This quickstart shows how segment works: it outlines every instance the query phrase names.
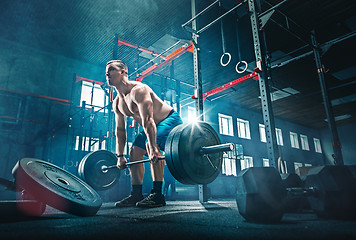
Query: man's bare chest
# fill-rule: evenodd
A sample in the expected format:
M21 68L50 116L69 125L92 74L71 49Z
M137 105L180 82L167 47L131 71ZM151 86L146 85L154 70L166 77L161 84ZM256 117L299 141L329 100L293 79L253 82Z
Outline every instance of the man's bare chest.
M138 109L136 104L128 97L123 97L125 98L119 98L118 103L118 108L121 113L127 116L134 116Z

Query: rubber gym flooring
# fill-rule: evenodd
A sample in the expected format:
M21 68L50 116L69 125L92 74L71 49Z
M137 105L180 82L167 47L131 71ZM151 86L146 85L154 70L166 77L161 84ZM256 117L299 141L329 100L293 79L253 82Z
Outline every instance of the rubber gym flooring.
M273 224L262 224L246 222L239 214L234 199L214 199L202 204L197 200L191 201L168 201L165 207L145 209L135 207L123 208L115 208L113 203L104 203L96 215L91 217L80 217L61 212L48 206L42 217L1 217L0 226L0 239L124 239L253 239L356 239L356 221L347 221L319 219L315 214L308 212L297 214L285 214L281 223Z

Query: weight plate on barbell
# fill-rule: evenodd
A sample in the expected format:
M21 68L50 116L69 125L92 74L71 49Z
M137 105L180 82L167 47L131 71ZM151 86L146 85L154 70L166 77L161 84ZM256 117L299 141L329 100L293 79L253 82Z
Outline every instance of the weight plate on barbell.
M107 170L103 170L103 166L104 167L112 166L117 164L117 157L112 152L105 150L100 150L89 153L85 156L81 161L78 168L78 174L80 177L82 179L97 191L106 190L114 186L118 180L120 176L120 170L117 168L112 168Z
M82 180L70 173L50 163L40 160L32 158L24 158L19 161L16 177L16 184L18 184L27 191L37 200L64 212L81 216L91 216L96 214L102 204L102 200L97 192Z
M165 150L165 159L169 170L174 178L178 181L184 184L188 184L191 185L196 184L189 177L188 175L184 175L184 171L182 170L181 163L180 161L173 161L173 149L172 145L174 141L173 141L175 134L177 131L181 131L181 128L184 128L186 124L182 124L175 127L169 134L166 141Z
M206 147L221 144L219 137L213 128L207 122L198 122L196 123L186 124L179 129L175 134L172 144L172 158L174 163L180 163L178 170L181 170L182 176L188 176L193 183L198 184L207 184L216 179L222 168L222 152L205 155L201 154L199 151L202 147Z

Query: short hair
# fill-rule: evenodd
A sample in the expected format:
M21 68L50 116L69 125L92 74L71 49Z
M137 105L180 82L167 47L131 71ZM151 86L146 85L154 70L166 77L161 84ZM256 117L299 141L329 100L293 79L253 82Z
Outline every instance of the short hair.
M105 65L108 65L112 63L116 63L114 64L121 68L125 70L126 73L128 73L128 68L126 64L121 60L112 60L106 63L108 64Z

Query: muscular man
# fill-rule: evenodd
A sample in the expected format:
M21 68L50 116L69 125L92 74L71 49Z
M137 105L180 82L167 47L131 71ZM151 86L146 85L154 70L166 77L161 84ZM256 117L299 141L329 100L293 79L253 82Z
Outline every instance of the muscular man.
M164 150L166 138L171 130L177 125L182 124L182 120L179 115L167 104L162 101L153 91L149 86L140 82L128 80L128 69L125 63L120 60L112 60L107 63L106 68L106 76L108 84L116 89L118 95L113 102L113 109L115 114L116 130L116 149L118 156L117 167L124 170L127 161L124 155L124 151L126 140L126 116L133 117L135 121L139 123L143 129L138 135L133 143L129 153L130 161L136 161L141 160L146 153L151 161L150 165L153 184L153 188L150 195L144 198L142 194L142 184L145 169L143 163L131 165L130 169L131 175L132 188L131 195L124 199L114 204L118 207L135 206L142 207L158 207L166 205L164 197L162 193L162 188L164 165L164 161L158 160L158 158L161 154L160 150Z

